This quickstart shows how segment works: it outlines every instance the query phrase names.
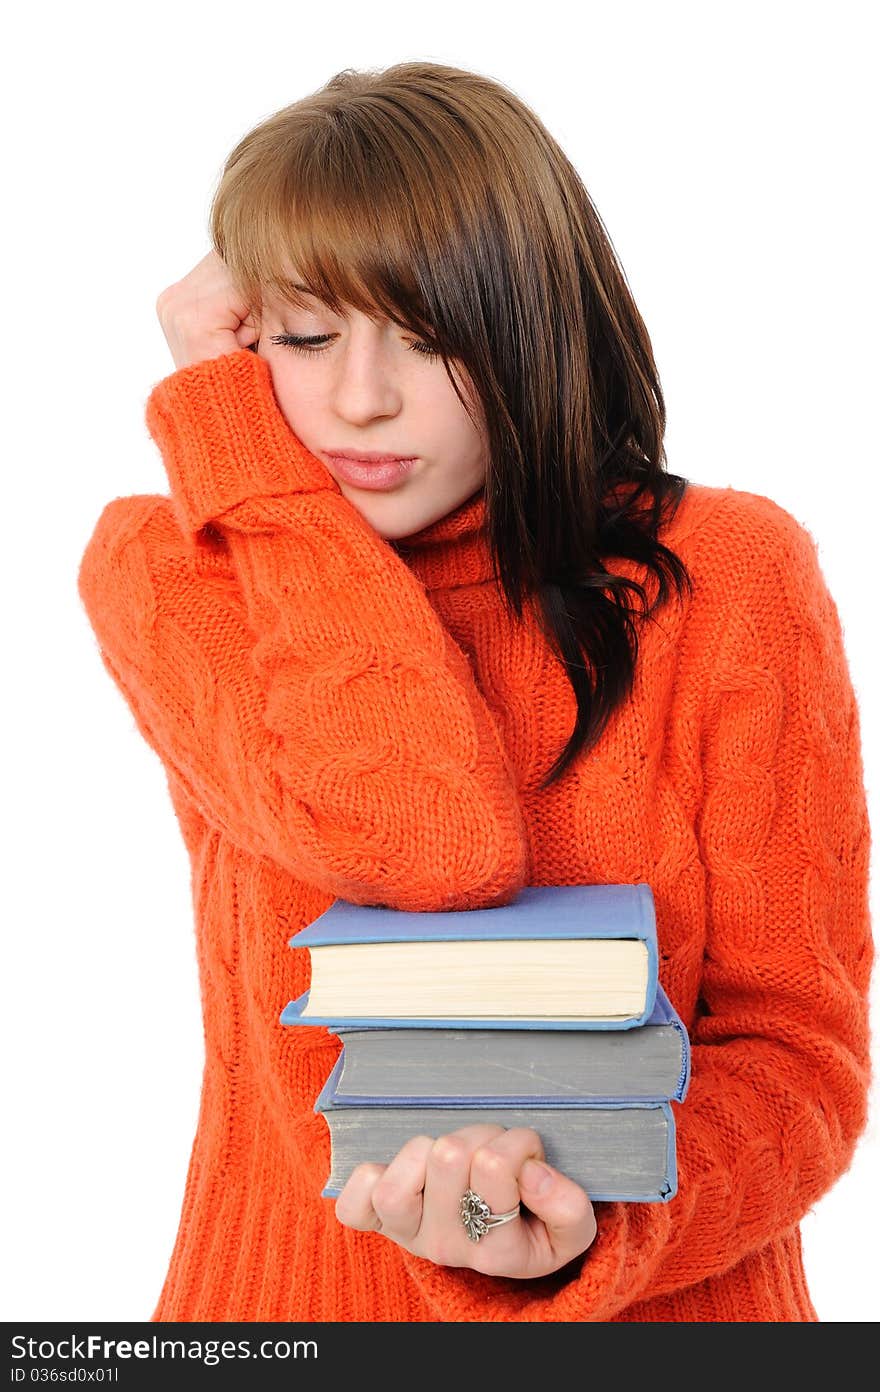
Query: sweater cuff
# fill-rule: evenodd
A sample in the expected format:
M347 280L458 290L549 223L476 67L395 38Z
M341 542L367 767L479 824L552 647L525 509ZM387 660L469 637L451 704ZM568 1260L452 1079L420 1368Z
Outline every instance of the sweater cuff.
M661 1259L670 1228L669 1204L633 1204L609 1201L596 1203L597 1237L579 1260L546 1278L524 1280L486 1275L471 1269L440 1266L404 1250L403 1263L437 1320L457 1322L481 1321L554 1322L608 1321L643 1293Z
M317 491L335 487L335 480L320 460L307 449L290 428L278 404L268 363L248 348L188 365L163 378L151 391L145 407L145 422L162 455L179 521L187 531L196 532L238 504L252 497Z

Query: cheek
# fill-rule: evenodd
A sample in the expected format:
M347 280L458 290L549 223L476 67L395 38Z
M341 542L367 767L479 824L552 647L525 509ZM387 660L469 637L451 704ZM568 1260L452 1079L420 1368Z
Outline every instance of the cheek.
M487 457L487 444L485 434L464 412L459 405L458 413L451 428L449 437L452 455L461 461L461 473L472 477L474 470L485 469Z
M465 404L460 400L441 367L438 376L423 399L424 407L434 421L443 422L442 433L447 439L453 441L459 450L463 448L470 454L474 448L482 447L485 439L484 411L468 380L458 380Z

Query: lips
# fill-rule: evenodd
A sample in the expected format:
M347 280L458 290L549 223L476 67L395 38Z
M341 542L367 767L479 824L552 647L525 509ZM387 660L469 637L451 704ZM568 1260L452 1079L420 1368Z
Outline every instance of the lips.
M325 452L332 458L346 460L362 464L390 464L410 461L416 456L408 455L366 451L361 453L351 450L329 450Z
M388 490L398 485L405 479L416 463L416 458L405 458L397 456L386 456L384 461L375 459L365 460L328 454L332 470L344 481L356 487L371 490Z

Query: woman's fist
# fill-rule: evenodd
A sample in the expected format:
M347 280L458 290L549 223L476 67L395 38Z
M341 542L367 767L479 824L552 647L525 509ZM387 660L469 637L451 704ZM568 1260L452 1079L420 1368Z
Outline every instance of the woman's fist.
M413 1136L387 1165L363 1163L355 1168L335 1203L336 1216L343 1225L362 1231L375 1231L409 1251L441 1265L469 1267L485 1274L530 1279L554 1272L585 1252L598 1234L592 1203L583 1188L547 1164L540 1134L528 1128L505 1129L495 1124L475 1124L436 1139L426 1136ZM522 1203L521 1215L472 1242L460 1220L460 1202L467 1189L476 1192L495 1214L506 1213Z
M250 347L258 341L260 332L259 318L235 287L223 259L213 249L182 279L163 290L156 301L156 312L177 369L196 362L232 353Z

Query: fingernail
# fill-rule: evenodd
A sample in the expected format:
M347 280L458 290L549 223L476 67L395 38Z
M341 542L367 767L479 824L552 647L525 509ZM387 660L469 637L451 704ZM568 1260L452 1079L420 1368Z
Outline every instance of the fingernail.
M553 1183L553 1174L546 1166L529 1158L522 1167L521 1178L527 1187L536 1193L542 1193L547 1191Z

